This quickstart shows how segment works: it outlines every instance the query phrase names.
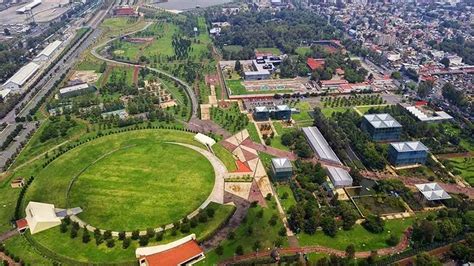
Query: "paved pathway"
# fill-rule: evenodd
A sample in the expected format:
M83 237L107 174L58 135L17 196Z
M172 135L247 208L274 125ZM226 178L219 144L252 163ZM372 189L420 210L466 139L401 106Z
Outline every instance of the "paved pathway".
M0 263L4 261L7 261L8 263L7 265L11 266L16 265L20 265L20 264L15 262L13 259L8 256L7 256L2 252L0 252Z
M0 235L0 242L2 242L20 233L15 229L11 229L11 230L5 232L1 234Z
M211 202L221 203L220 204L224 203L224 179L228 174L227 170L225 166L215 155L208 151L193 145L173 142L168 142L170 143L183 146L194 150L198 152L207 158L213 167L215 172L215 181L213 189L211 193L205 201L201 204L199 208L188 215L187 218L190 219L197 215L200 209L204 209ZM96 227L89 225L76 216L70 216L71 220L79 223L80 227L86 227L89 231L93 232L96 228ZM173 228L173 224L169 224L165 226L165 230ZM112 236L118 236L119 232L117 231L112 231ZM160 232L164 229L161 227L155 229L156 232ZM130 231L125 233L127 236L131 236L132 232ZM140 235L145 235L147 231L140 231Z
M269 154L278 157L286 157L290 159L291 160L296 160L297 158L295 154L291 152L278 149L268 146L253 142L253 141L248 138L247 138L240 144L255 150Z
M222 135L224 139L228 138L233 135L211 120L201 120L197 118L192 118L188 123L187 128L194 131L200 132L205 134L211 132L215 134Z
M335 255L341 257L345 257L345 251L330 248L321 246L308 246L304 247L291 247L278 249L279 255L293 255L303 253L322 253L330 255ZM261 258L269 258L272 250L255 253L251 253L242 255L227 259L219 263L219 265L230 265L237 262L241 262L247 260ZM403 236L400 242L397 246L390 248L385 248L377 250L377 255L383 256L395 254L404 250L408 247L409 241L409 235L411 234L411 230L407 230ZM366 258L371 255L371 251L363 251L361 252L356 252L355 255L356 258Z

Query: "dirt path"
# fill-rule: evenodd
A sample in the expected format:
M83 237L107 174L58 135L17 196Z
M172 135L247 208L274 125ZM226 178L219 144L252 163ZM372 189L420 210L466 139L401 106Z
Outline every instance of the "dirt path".
M229 232L233 231L239 226L246 215L251 203L244 199L227 192L225 192L224 199L225 203L233 202L236 208L235 212L227 224L217 232L214 236L207 240L202 243L201 246L203 248L207 251L212 249L218 246L223 240L227 238Z
M45 154L50 152L69 142L69 140L67 140L53 147L42 153L38 155L26 162L16 167L15 166L15 171L16 170L25 166L26 165L31 163L39 159L45 155Z
M452 153L442 154L438 154L435 156L441 159L457 158L470 157L474 157L474 152L465 152L463 153Z
M7 261L9 266L14 265L20 265L20 264L15 262L13 259L8 256L7 256L2 252L0 252L0 262L3 261Z

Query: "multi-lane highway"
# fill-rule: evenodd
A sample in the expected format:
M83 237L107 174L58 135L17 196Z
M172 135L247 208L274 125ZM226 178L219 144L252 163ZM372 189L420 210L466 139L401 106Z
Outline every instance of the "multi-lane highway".
M62 75L66 73L72 67L75 62L77 57L89 47L100 35L101 31L98 27L113 6L112 2L106 10L101 9L89 21L86 25L90 27L90 31L86 34L69 49L66 53L39 81L35 87L31 88L26 95L0 122L8 124L7 128L0 133L0 144L4 142L10 131L10 128L14 128L16 123L16 117L25 117L50 91L54 89L54 84L61 79ZM21 143L27 141L30 132L36 128L35 123L31 122L24 123L25 129L21 131L12 144L5 150L0 153L0 168L4 169L5 163L15 154ZM21 108L20 112L17 115L15 110Z

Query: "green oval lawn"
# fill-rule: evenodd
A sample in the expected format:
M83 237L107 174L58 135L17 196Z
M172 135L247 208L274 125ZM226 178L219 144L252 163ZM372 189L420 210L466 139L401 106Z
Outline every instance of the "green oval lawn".
M163 130L144 130L115 134L97 139L72 150L61 156L40 172L28 191L25 204L30 200L53 203L61 209L67 205L67 189L72 179L77 176L69 196L69 207L81 207L85 211L78 216L88 223L99 228L119 231L126 230L145 229L149 227L155 227L174 222L198 208L211 192L214 184L214 172L211 164L206 158L197 152L188 148L164 142L172 141L195 144L192 139L192 134L177 131Z

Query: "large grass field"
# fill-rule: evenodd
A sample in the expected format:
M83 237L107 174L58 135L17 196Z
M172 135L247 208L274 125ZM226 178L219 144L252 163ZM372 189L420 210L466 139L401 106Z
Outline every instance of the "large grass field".
M72 150L61 156L40 172L28 191L24 204L31 200L52 203L59 207L82 207L85 211L78 216L88 223L103 229L120 230L144 229L148 227L156 227L176 221L198 208L212 190L214 179L214 172L210 163L197 152L178 145L165 143L167 141L193 143L192 134L177 131L157 130L144 130L115 134L97 139ZM72 186L68 205L67 190L73 178L77 178ZM43 193L47 187L49 193Z
M345 250L348 245L353 244L355 245L356 251L366 251L389 247L386 241L390 236L392 234L400 237L407 228L412 225L414 218L410 218L406 219L385 220L385 230L380 234L374 234L368 231L360 225L355 225L354 228L348 231L339 230L334 238L326 235L322 231L318 231L313 235L303 234L298 234L299 244L302 246L319 245L333 248L341 250Z

